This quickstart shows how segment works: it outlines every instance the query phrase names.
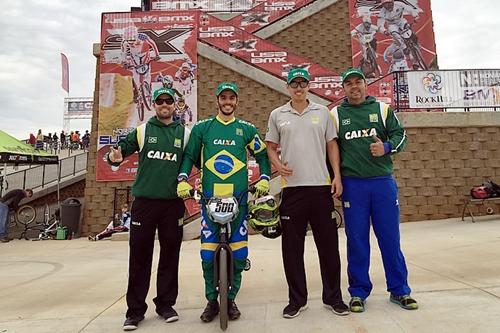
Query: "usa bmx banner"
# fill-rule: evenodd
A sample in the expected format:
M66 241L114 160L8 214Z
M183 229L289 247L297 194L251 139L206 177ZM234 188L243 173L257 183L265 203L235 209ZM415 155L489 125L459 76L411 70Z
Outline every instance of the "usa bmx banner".
M455 108L494 107L500 106L500 70L496 69L489 70L461 70L439 71L430 71L408 72L408 91L410 106L412 108L444 108L448 107Z
M365 74L367 78L378 78L394 71L423 70L437 68L436 59L436 53L430 0L349 0L349 7L352 53L352 66L361 68Z
M133 180L136 174L138 161L137 154L127 157L118 168L113 168L105 161L105 155L111 147L142 123L147 122L155 113L152 103L152 92L162 86L174 89L176 93L175 103L176 107L174 118L188 125L197 121L197 54L198 12L190 11L160 12L150 12L106 13L102 14L101 31L100 76L98 134L98 153L96 167L96 181L120 181Z
M326 68L312 62L302 57L289 52L279 46L252 34L215 17L207 15L206 20L202 20L199 31L199 39L204 42L212 46L225 51L235 57L264 71L282 79L286 79L288 72L295 68L302 68L308 70L311 76L310 87L310 91L319 96L332 101L341 96L342 92L341 77L336 73Z
M237 27L248 32L253 33L266 26L280 19L295 10L312 2L314 0L299 0L277 1L268 1L264 0L262 1L255 1L256 5L250 9L228 21L229 24Z
M149 1L150 9L153 10L165 11L170 10L189 10L212 11L230 12L241 11L246 11L252 7L254 0L144 0L147 2Z

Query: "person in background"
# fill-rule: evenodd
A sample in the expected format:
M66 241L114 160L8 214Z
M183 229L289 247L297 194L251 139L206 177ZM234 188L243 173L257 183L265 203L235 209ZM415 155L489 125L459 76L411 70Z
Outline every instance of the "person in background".
M66 135L64 130L62 130L60 134L61 149L66 149L67 147L67 135Z
M12 240L8 235L8 224L10 211L17 211L19 208L19 204L22 199L32 197L33 193L31 189L16 189L6 193L3 197L0 198L0 242L6 243Z
M53 152L52 137L52 133L49 132L47 136L44 136L44 143L46 148L45 149L46 151L50 151L51 155Z
M33 133L30 133L29 139L28 142L34 149L36 146L36 138Z
M56 132L55 131L52 137L52 144L54 151L55 154L58 154L60 151L59 139Z
M112 220L104 230L96 235L88 236L89 241L97 241L106 238L111 237L113 233L122 232L127 232L130 228L131 215L129 211L129 207L126 203L121 206L121 216L117 215L114 220ZM116 220L119 220L119 225L115 225Z
M40 150L43 149L44 141L44 136L41 129L39 129L36 138L36 144L35 148Z
M87 150L89 149L90 139L90 135L88 130L87 129L82 137L81 142L82 140L82 148L83 150Z

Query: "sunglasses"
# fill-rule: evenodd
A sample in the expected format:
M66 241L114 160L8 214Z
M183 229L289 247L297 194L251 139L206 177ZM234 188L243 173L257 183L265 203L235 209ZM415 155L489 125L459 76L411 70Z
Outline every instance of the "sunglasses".
M155 100L155 103L158 105L163 105L164 103L168 105L170 105L174 104L174 100L172 99L161 99L159 98Z
M308 86L309 82L307 81L299 81L301 82L296 81L293 81L288 85L292 88L296 88L300 86L302 88L306 88Z

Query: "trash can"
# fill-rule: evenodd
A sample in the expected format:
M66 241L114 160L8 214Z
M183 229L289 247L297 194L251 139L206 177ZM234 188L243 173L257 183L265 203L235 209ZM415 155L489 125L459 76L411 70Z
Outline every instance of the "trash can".
M79 200L75 198L68 198L61 203L61 212L60 216L61 220L61 225L67 227L68 231L67 232L68 237L78 237L79 232L79 228L81 209L81 204Z

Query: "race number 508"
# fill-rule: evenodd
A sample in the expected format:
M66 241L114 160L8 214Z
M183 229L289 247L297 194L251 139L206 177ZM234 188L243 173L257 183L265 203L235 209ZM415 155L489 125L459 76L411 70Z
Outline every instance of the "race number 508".
M234 203L220 202L218 202L215 209L215 212L219 213L223 213L232 212L234 209Z

